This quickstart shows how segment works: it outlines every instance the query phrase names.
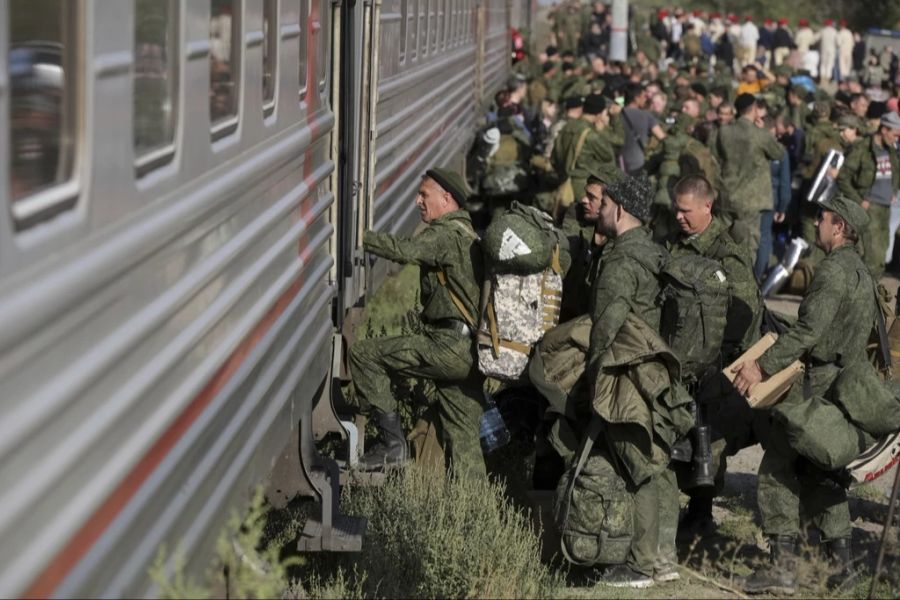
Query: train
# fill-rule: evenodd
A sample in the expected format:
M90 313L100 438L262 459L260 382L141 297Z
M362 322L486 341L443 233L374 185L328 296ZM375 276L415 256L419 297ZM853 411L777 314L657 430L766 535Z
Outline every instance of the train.
M0 330L0 597L147 597L159 593L147 572L161 546L184 557L186 574L204 573L225 518L262 483L275 506L300 495L314 498L322 509L302 536L307 550L354 550L363 525L337 511L339 476L334 462L319 455L315 442L330 432L349 435L334 413L331 395L344 353L346 320L388 273L384 261L368 262L360 244L366 228L411 235L418 223L413 197L423 171L436 164L460 168L482 108L510 74L510 30L527 28L537 9L534 0L13 0L0 5L0 134L5 157L0 163Z

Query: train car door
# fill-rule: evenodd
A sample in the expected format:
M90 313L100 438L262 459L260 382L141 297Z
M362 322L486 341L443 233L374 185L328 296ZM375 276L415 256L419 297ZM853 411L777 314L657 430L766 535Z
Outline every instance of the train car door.
M365 292L365 283L362 238L366 226L367 214L366 190L368 141L366 125L368 118L368 71L371 57L369 53L371 16L378 3L355 0L343 0L335 3L334 79L333 97L339 124L334 146L337 208L336 234L337 246L335 260L339 290L335 316L336 325L340 328L347 310L355 305Z

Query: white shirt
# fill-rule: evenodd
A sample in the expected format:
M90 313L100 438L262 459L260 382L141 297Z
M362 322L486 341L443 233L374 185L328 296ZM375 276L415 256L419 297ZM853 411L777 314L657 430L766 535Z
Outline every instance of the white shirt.
M755 46L759 39L759 32L757 26L751 21L746 21L741 28L740 40L743 46L750 47Z

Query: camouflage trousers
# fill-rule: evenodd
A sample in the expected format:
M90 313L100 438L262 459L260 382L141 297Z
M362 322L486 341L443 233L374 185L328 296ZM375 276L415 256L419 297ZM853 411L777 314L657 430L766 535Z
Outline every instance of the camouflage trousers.
M679 507L679 496L674 472L668 468L639 485L630 485L634 504L633 538L626 563L636 571L652 576L655 570L667 562L677 565L677 554L675 546L675 534L677 530Z
M824 539L849 538L851 533L850 515L847 500L846 490L826 477L826 474L798 455L787 443L787 437L780 423L775 419L765 445L765 451L758 473L758 503L762 519L763 532L768 536L785 535L798 535L801 531L800 510L820 531ZM827 365L810 369L808 376L811 395L824 396L839 372L836 367ZM794 384L784 402L801 402L804 397L804 383L800 381Z
M427 327L422 335L398 336L360 340L350 348L348 354L350 372L360 407L366 413L372 406L385 412L396 412L398 400L391 394L391 379L395 377L428 379L433 380L438 408L437 433L449 466L458 474L479 477L487 475L479 439L480 421L483 410L483 379L475 367L474 348L471 338L447 329Z
M864 260L877 282L884 270L887 250L890 240L890 206L871 204L867 211L870 219L869 223L865 231L861 232L864 252Z
M678 561L676 541L680 510L679 491L676 474L672 464L657 479L658 495L658 549L655 566L659 568L677 565Z

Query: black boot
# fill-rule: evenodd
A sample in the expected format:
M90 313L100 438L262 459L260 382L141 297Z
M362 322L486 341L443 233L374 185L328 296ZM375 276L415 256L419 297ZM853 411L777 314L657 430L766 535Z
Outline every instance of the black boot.
M697 538L705 538L715 533L716 527L712 512L713 501L711 497L707 497L703 495L691 496L687 510L679 524L676 541L683 543L693 542Z
M771 563L757 569L744 580L744 591L749 594L756 594L765 593L777 595L793 595L798 590L797 577L797 567L798 559L795 536L775 536L770 538L771 554Z
M409 457L407 441L404 435L399 415L393 412L387 413L376 410L374 415L378 433L378 441L360 458L360 467L364 470L379 470L389 466L399 466L406 462Z
M851 546L849 538L839 538L830 540L826 544L826 548L829 564L834 574L828 577L827 584L829 589L832 589L843 586L851 581L856 575L852 567Z

